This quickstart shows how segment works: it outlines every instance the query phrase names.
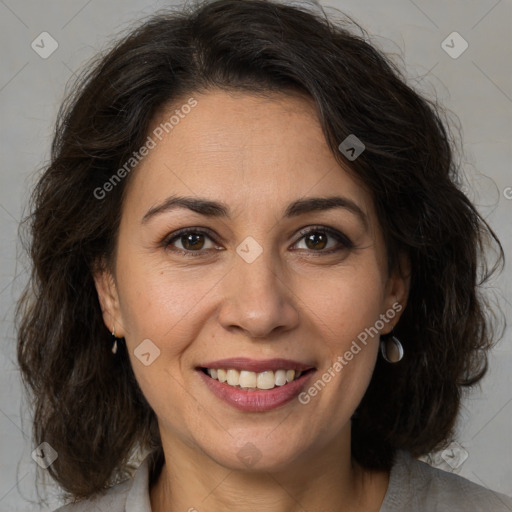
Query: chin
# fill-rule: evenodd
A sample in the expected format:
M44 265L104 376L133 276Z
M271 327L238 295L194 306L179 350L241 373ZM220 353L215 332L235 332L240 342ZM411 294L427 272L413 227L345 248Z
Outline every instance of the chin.
M226 437L227 444L217 444L214 449L204 447L203 450L216 462L220 465L231 470L255 472L278 472L288 470L294 467L305 450L304 437L297 434L297 440L292 439L288 431L281 439L279 436L271 437L267 434L272 430L259 430L257 434L253 435L246 433Z

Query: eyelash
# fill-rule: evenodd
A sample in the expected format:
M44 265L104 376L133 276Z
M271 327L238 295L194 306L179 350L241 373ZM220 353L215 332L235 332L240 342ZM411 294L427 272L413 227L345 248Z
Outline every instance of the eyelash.
M305 249L306 250L321 255L332 254L344 250L349 250L354 248L353 242L344 234L334 229L323 226L313 226L300 230L299 234L302 236L292 245L295 245L309 234L314 233L319 233L326 234L335 239L341 245L327 250L319 250L317 251ZM214 243L217 243L215 239L210 232L201 228L184 228L172 234L163 241L164 248L170 248L174 241L187 234L201 234L206 236L211 239ZM193 257L203 256L205 251L200 249L196 251L173 248L172 251L188 256Z

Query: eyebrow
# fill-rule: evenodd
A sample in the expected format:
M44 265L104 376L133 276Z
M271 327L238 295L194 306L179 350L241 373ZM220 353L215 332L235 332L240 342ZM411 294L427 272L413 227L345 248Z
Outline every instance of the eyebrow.
M158 215L180 208L188 209L194 212L208 217L221 218L230 218L229 209L224 203L214 201L204 198L185 196L171 196L159 204L150 208L143 217L141 223L145 224L152 218ZM368 228L368 220L367 216L364 212L355 202L348 198L341 196L330 196L328 197L313 197L296 200L288 205L283 215L284 218L291 218L315 211L325 211L339 208L347 210L355 215L359 218L366 228Z

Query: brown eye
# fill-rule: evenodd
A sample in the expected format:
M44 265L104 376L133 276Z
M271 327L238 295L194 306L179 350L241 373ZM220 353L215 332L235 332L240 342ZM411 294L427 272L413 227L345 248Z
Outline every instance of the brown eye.
M304 239L306 244L309 249L324 249L327 244L328 237L324 233L318 232L313 232L313 233L306 235Z
M344 250L351 249L355 246L350 239L342 233L331 228L323 227L313 227L301 231L302 238L297 241L295 245L299 244L302 241L304 241L305 249L316 252L327 254Z
M207 233L199 229L192 229L188 228L177 232L172 235L164 242L165 248L170 248L174 247L178 252L187 253L201 253L206 252L206 250L215 248L215 245L211 236ZM208 241L210 245L208 247Z
M204 244L204 234L191 233L186 235L182 235L179 239L184 249L189 250L196 250L201 249Z

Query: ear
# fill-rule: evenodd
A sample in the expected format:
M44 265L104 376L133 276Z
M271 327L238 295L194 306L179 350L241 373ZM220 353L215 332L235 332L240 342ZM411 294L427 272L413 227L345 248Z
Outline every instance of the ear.
M102 266L102 268L95 271L93 276L103 317L104 323L111 333L114 328L116 337L124 337L124 330L120 308L118 292L114 276L106 266Z
M411 271L410 258L404 253L400 254L398 263L393 272L388 278L385 301L386 311L394 311L393 318L382 331L381 334L389 334L398 322L407 304L410 285Z

